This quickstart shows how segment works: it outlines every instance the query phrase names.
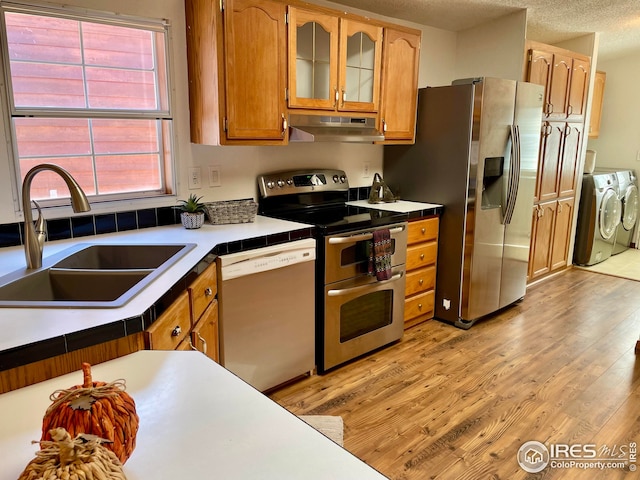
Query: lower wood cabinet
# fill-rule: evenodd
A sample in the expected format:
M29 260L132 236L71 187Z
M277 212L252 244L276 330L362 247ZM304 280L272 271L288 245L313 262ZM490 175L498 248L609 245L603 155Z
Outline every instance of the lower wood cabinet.
M405 329L432 318L434 314L435 288L435 283L439 221L438 216L411 222L408 226L408 241L406 267L405 307L404 315Z
M219 361L218 321L217 280L215 263L212 263L191 283L145 332L146 348L156 350L196 350L200 351L215 361Z
M533 280L551 272L564 268L567 264L572 222L574 210L574 198L568 198L539 203L533 207L532 233L529 264L529 280Z

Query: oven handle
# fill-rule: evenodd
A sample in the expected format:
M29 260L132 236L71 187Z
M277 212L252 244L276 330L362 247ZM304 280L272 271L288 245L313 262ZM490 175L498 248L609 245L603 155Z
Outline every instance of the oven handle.
M369 232L345 237L333 237L329 238L328 243L333 245L337 244L341 244L354 243L361 241L369 240L373 239L373 233ZM403 231L405 227L401 226L389 230L392 235Z
M400 272L400 273L393 275L390 279L351 288L328 290L327 296L340 296L367 290L371 290L372 287L382 286L383 285L394 282L400 279L404 276L404 272Z

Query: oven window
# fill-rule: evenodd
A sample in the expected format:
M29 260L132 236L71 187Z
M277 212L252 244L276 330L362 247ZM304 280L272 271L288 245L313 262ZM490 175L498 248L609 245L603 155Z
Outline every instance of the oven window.
M371 250L373 247L372 241L368 240L366 241L362 241L355 243L348 247L342 249L340 263L342 267L357 265L358 273L367 273L368 269L368 263ZM391 250L392 254L395 253L395 239L391 237Z
M350 340L367 333L391 324L393 319L393 289L386 289L357 297L341 306L340 311L340 342L343 343Z

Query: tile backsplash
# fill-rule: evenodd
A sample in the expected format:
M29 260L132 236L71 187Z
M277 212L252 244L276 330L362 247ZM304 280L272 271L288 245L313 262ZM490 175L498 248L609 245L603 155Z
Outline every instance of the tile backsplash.
M124 212L90 215L76 216L68 218L45 220L48 241L82 237L124 231L176 224L180 224L180 212L172 207L159 207ZM0 224L0 248L23 245L24 226L23 222L7 224ZM348 197L350 201L368 199L371 187L356 187L349 190Z

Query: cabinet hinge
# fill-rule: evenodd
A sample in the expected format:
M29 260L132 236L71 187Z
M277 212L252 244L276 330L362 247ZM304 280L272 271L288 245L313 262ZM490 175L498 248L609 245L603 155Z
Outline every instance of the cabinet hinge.
M528 61L531 62L532 60L532 55L531 51L529 51L528 56Z
M285 87L285 100L287 103L289 99L288 94L288 89L289 88Z
M225 0L219 0L220 11L223 12L224 12L224 6L225 8L224 1Z
M228 118L225 117L224 120L224 131L227 132L228 132Z
M289 21L289 16L288 12L285 12L285 24L288 25Z

